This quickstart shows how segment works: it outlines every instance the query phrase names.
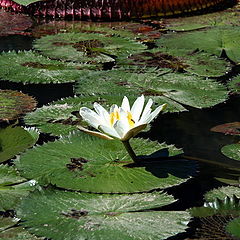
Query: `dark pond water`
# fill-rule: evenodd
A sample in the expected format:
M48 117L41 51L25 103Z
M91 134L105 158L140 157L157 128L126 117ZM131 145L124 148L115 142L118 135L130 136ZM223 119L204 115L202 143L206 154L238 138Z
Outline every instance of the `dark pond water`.
M240 162L232 160L224 156L221 152L221 148L226 145L233 143L237 143L240 137L227 135L210 131L211 127L226 123L239 121L240 113L239 103L240 97L236 95L232 95L227 101L212 108L202 110L188 107L189 112L175 113L161 115L153 124L150 132L140 134L144 137L148 137L153 140L170 144L174 144L178 147L183 148L186 158L195 160L199 167L199 175L194 179L177 188L173 188L167 191L175 195L180 201L172 205L165 208L166 209L184 210L194 206L201 206L203 203L203 194L212 188L225 185L214 178L226 176L236 170L240 171ZM0 89L7 89L18 90L33 96L37 99L39 107L52 101L65 97L74 96L72 84L64 84L54 85L50 84L42 85L26 85L4 81L0 81ZM0 38L0 52L12 50L28 50L32 48L32 44L33 38L28 36L22 36L14 35ZM186 239L188 234L173 238L174 239Z

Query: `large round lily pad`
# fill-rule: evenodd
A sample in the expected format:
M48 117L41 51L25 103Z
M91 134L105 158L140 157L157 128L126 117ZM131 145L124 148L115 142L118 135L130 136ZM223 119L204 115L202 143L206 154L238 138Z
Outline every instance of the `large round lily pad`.
M121 195L115 194L111 195L103 194L105 195L50 190L40 192L35 192L30 195L28 199L25 199L17 212L17 216L22 218L24 226L32 233L56 240L88 239L91 240L110 240L114 239L119 240L124 240L157 239L162 240L184 231L187 227L186 224L190 218L188 212L178 211L148 211L148 210L166 205L174 201L172 197L163 193L159 192L125 195Z
M33 135L23 128L19 127L15 127L9 126L10 127L0 129L0 150L1 148L0 155L0 162L3 162L10 159L16 155L22 152L36 143L37 139L37 137Z
M141 160L141 164L134 164L132 160L127 153L122 143L116 140L105 140L79 132L61 139L30 150L21 156L20 160L16 163L18 168L23 176L29 179L35 179L41 184L48 184L50 183L62 188L85 191L87 192L108 193L140 192L158 188L167 188L185 182L195 174L195 165L190 161L178 159L176 160L169 160L153 161L149 158L145 159L146 155L150 155L156 152L166 152L166 147L169 156L175 155L182 152L171 145L169 146L152 141L136 138L131 140L131 145L138 156L145 156Z
M176 33L168 34L158 40L157 41L157 46L166 48L178 50L180 51L185 50L186 53L190 54L194 52L199 50L203 50L209 53L214 54L220 57L223 51L224 50L229 59L237 63L240 63L240 55L239 44L240 38L239 31L240 27L236 26L234 27L230 26L226 27L217 27L209 29L204 29L204 30L185 33Z
M5 165L0 165L0 211L4 211L9 210L14 208L18 205L22 198L28 195L29 191L33 190L36 184L35 181L31 181L31 180L27 182L24 178L20 177L19 173L12 167L9 167Z
M17 91L7 90L0 90L0 102L1 106L0 111L0 121L5 121L17 119L21 115L33 110L36 106L37 103L36 103L35 99L27 95Z
M227 100L228 93L224 86L210 79L206 79L188 74L173 73L159 74L156 72L133 72L127 71L120 69L122 70L117 70L93 72L86 74L76 83L75 92L79 94L88 95L96 94L99 95L103 95L112 92L124 95L144 94L146 96L151 96L155 102L161 101L169 102L169 106L171 106L169 99L176 104L181 104L198 108L210 107Z
M73 82L79 79L84 72L83 70L100 69L100 67L87 65L87 64L68 63L47 58L35 52L31 51L22 51L17 53L14 51L10 52L7 52L0 54L0 66L1 64L0 72L0 76L3 80L7 80L15 82L21 82L25 84L29 84L30 83L34 84L45 83L62 83Z
M84 63L102 63L115 61L114 60L115 57L120 58L125 58L129 55L137 51L141 51L147 48L140 43L124 38L113 36L105 36L100 34L80 33L60 33L55 35L48 35L36 40L33 46L38 50L39 50L45 55L52 58L57 59L67 60L79 62Z

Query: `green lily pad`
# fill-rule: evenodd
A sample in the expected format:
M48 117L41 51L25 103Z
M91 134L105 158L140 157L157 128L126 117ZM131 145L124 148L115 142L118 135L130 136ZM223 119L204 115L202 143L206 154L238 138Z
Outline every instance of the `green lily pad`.
M113 36L105 36L100 34L80 33L60 33L55 35L48 35L36 40L34 44L34 47L45 55L52 58L66 60L75 61L85 63L92 63L94 64L99 63L112 62L116 60L112 56L119 58L125 58L129 55L137 51L141 51L147 48L140 43L124 38Z
M169 49L157 48L150 51L137 54L133 55L129 57L129 62L125 62L124 64L129 64L146 66L164 68L170 68L176 71L182 71L184 70L190 73L195 74L199 76L210 77L219 77L226 74L226 72L230 70L230 64L226 61L215 56L211 54L200 51L197 51L191 54L186 54L183 50L182 54L179 50Z
M18 224L19 220L20 219L15 218L5 217L0 217L0 239L3 240L44 240L44 238L38 238L31 234L27 232L24 228L20 226L15 226Z
M29 4L41 1L43 0L15 0L13 1L19 4L24 6L28 6Z
M235 160L240 161L240 144L229 144L231 145L227 145L222 148L221 151L224 155L230 158Z
M26 179L20 177L18 173L14 168L3 165L0 165L0 211L4 211L9 210L14 208L18 205L22 198L28 195L30 190L31 191L34 189L36 184L35 181L30 181L26 182Z
M238 218L233 220L227 224L226 229L230 234L237 238L240 238L240 218Z
M236 63L240 63L240 54L239 45L240 37L239 33L240 27L234 27L228 26L230 27L217 27L204 30L184 33L176 33L168 34L164 36L157 40L157 46L162 47L169 49L174 49L175 51L179 50L179 52L185 51L186 53L191 54L198 50L202 50L214 55L221 56L224 49L229 59Z
M82 122L82 120L79 114L80 107L84 107L93 108L93 103L97 102L108 109L110 109L110 106L114 104L121 105L123 95L105 95L103 96L88 96L72 97L56 101L50 104L37 109L36 111L27 114L24 119L25 124L30 126L34 126L42 132L49 133L56 136L60 136L67 135L71 132L78 129L77 126L81 125L87 128L86 123ZM159 98L158 103L168 103L167 112L174 112L178 111L182 109L182 107L169 100L168 101L160 100ZM127 96L131 104L135 101L137 96Z
M79 64L68 62L69 63L49 59L35 52L31 51L21 51L17 53L14 51L10 52L7 52L0 54L0 66L1 64L0 72L0 76L3 80L7 80L15 82L21 82L25 84L30 84L28 83L36 84L40 83L44 84L49 83L62 83L73 82L80 78L84 71L82 70L100 69L96 66L92 66L85 64Z
M10 159L16 155L22 152L28 148L33 146L36 142L37 138L33 136L33 135L23 128L19 127L15 127L9 126L10 127L0 129L0 162L3 162Z
M24 220L23 225L32 233L56 240L85 239L110 240L114 239L119 240L162 239L162 240L182 232L187 228L186 224L189 220L189 213L181 211L160 211L148 210L166 205L174 201L172 197L163 193L159 192L125 195L104 195L83 193L60 191L55 190L49 191L35 192L26 199L18 210L16 214Z
M0 121L5 121L17 119L21 115L31 111L35 108L37 104L34 98L31 97L27 95L17 91L7 90L0 90L0 102L1 106L0 111Z
M227 90L221 84L209 79L205 79L187 74L173 73L161 74L134 72L119 70L112 70L110 71L89 72L89 74L85 74L83 78L76 83L75 91L77 94L90 95L96 94L97 95L103 95L112 92L124 95L136 95L134 94L149 96L153 98L154 102L158 103L159 100L167 102L169 99L181 104L198 108L211 107L226 100L228 95Z
M223 200L227 197L232 198L235 196L238 198L240 198L240 189L239 187L229 186L225 186L227 187L222 187L215 189L214 189L210 191L205 194L205 198L208 202L212 202L213 201L217 198Z
M23 176L29 179L35 179L41 184L45 185L50 183L59 187L63 188L88 192L107 193L120 193L148 191L152 189L170 187L185 182L195 174L195 164L191 161L181 160L180 156L178 160L173 160L153 161L149 158L143 157L142 164L136 165L128 155L122 143L116 140L105 140L79 132L66 137L64 137L59 140L30 150L21 156L19 162L15 163ZM137 138L131 139L131 145L138 156L146 156L158 151L162 152L169 151L169 156L173 156L182 152L172 145L160 144L156 142Z
M230 90L234 93L238 93L239 95L240 91L240 75L238 75L235 77L230 81L229 81L227 85Z

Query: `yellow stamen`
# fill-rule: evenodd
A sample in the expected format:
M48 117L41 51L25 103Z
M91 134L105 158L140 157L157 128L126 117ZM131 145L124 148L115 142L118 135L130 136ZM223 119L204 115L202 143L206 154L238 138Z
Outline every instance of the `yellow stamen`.
M135 123L135 121L133 120L131 112L128 112L127 115L127 117L129 125L131 128L134 127Z
M113 124L117 121L115 120L120 120L120 115L118 109L115 109L114 111L110 113L110 125L113 126Z

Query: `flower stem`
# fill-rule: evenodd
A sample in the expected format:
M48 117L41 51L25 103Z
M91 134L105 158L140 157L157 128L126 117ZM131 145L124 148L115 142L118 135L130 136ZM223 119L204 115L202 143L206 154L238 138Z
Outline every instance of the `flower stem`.
M138 161L138 159L129 142L129 140L125 140L127 141L122 141L122 142L128 153L134 162L137 163Z

